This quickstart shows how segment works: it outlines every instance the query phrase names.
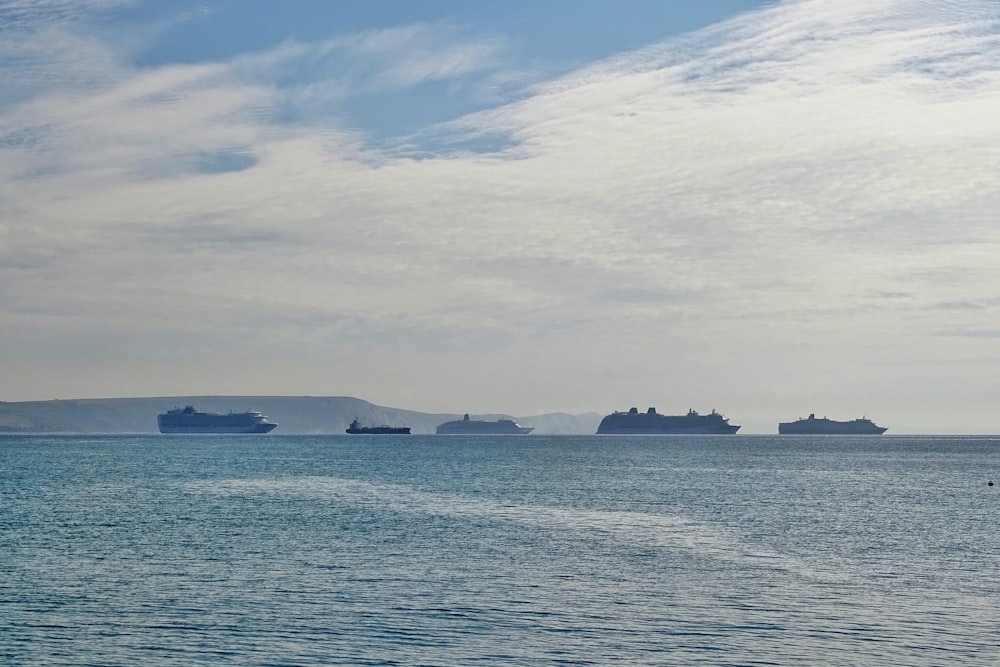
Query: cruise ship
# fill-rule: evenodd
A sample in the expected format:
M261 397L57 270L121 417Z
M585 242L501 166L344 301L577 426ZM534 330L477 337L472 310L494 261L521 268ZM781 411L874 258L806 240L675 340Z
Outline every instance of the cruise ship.
M410 434L411 428L403 426L402 427L396 426L381 425L377 426L362 426L356 418L346 430L346 434L372 434L376 435L399 434Z
M778 434L793 435L881 435L889 428L877 426L869 419L864 417L848 421L837 421L826 418L816 418L814 413L805 418L801 418L793 422L778 423Z
M269 421L262 413L256 411L240 412L231 412L227 414L211 413L197 411L193 406L169 410L165 413L158 415L158 425L160 433L169 434L259 434L268 433L278 425Z
M449 421L438 425L436 429L436 434L466 434L489 435L504 435L527 434L534 430L533 427L523 427L510 419L500 419L493 421L471 420L469 414L465 414L462 420Z
M652 406L644 413L640 413L635 406L627 412L615 412L603 418L597 430L596 434L639 435L668 434L693 435L735 434L741 426L729 424L727 419L714 410L709 414L703 415L691 409L686 415L668 415L658 414Z

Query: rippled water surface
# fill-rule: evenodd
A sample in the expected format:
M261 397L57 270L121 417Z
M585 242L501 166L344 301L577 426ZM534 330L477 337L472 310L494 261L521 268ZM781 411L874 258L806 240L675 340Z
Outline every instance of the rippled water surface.
M0 664L313 665L771 665L1000 665L1000 438L595 437L271 436L0 437Z

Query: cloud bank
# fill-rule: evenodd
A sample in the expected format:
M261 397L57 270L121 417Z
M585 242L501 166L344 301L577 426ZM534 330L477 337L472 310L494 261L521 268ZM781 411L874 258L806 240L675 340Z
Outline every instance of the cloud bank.
M718 408L753 427L815 411L846 419L864 411L900 431L932 431L975 420L997 392L999 196L992 185L1000 166L1000 8L982 2L826 2L807 0L778 4L547 80L517 66L507 42L446 23L403 26L309 43L288 41L222 61L138 67L134 42L94 28L87 13L113 10L113 3L6 3L16 17L0 42L0 85L9 92L0 102L0 336L8 399L198 393L349 394L415 409L465 411L607 410L654 404L662 411ZM380 135L351 122L350 110L407 116L406 95L431 85L492 102L480 110L401 134Z

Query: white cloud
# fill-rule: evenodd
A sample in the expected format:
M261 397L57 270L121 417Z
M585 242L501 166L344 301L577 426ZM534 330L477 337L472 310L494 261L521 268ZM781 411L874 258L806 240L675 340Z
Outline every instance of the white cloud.
M326 105L356 94L484 75L519 79L496 69L507 45L499 40L481 47L449 28L417 26L307 44L290 42L227 62L135 70L113 46L57 24L51 53L64 55L32 64L32 92L0 116L0 275L5 345L0 363L34 396L182 393L349 393L417 408L528 412L534 409L612 409L646 401L662 409L719 408L746 419L841 411L898 414L894 430L947 428L946 400L973 405L996 388L997 256L1000 232L993 222L1000 198L991 186L1000 165L999 10L982 3L792 1L683 37L617 57L536 87L523 99L429 129L445 148L449 137L504 137L498 152L442 152L419 160L379 148L329 119L283 126L282 105L312 96ZM16 355L39 364L58 347L104 339L114 346L93 344L90 373L77 385L14 363ZM197 387L185 387L180 367L216 374ZM968 381L931 382L942 367ZM171 339L193 350L180 363ZM81 84L64 75L70 53ZM132 349L131 365L115 358L115 349ZM141 362L144 339L156 342Z

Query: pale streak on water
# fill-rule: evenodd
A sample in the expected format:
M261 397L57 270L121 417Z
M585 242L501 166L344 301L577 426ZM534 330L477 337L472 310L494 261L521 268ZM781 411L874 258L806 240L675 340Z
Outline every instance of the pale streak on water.
M493 503L450 494L431 494L400 485L380 484L348 479L316 477L226 480L189 484L189 490L196 493L214 493L224 495L247 495L258 494L291 495L358 505L381 506L393 512L457 518L487 517L523 524L534 530L565 531L580 533L577 538L613 539L620 543L652 548L687 548L707 557L782 569L808 577L835 579L838 573L821 574L797 560L765 549L754 549L714 527L680 516L670 516L638 512L586 510Z
M0 664L119 665L983 665L1000 664L998 511L1000 474L1000 440L993 438L635 438L563 437L460 438L410 437L270 437L0 437Z

